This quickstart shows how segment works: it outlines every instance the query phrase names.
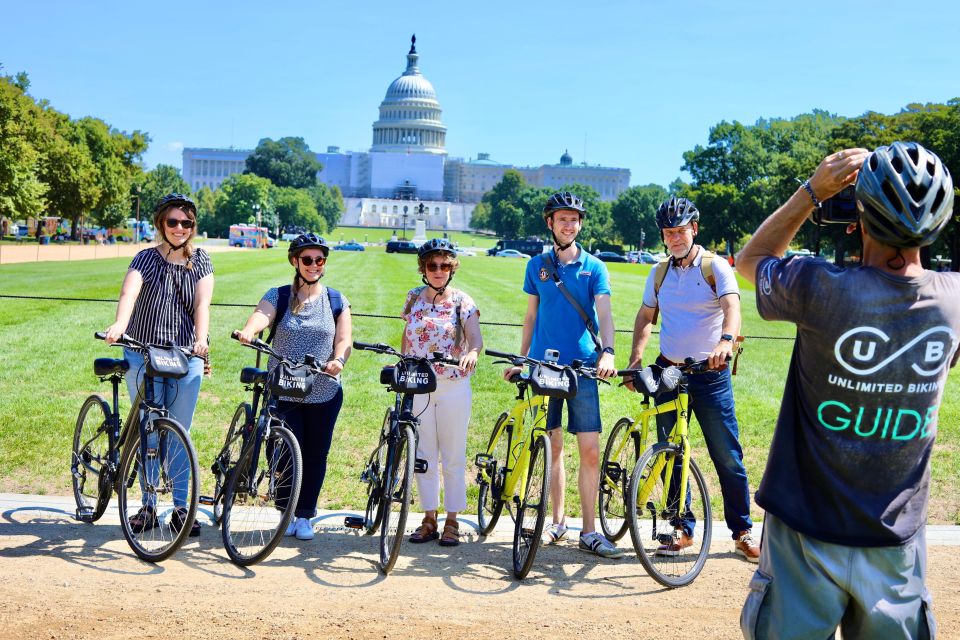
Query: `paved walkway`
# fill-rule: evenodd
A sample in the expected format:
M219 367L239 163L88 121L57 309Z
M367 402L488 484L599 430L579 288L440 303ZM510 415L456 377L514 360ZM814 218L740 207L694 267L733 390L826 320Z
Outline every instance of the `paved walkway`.
M32 513L41 514L60 514L72 517L75 512L74 499L70 496L55 496L0 493L0 517L8 518L15 512L21 515ZM948 525L927 525L927 546L960 546L960 526ZM344 517L363 515L359 512L323 510L312 520L315 531L343 531ZM476 516L462 513L458 518L461 524L461 538L465 543L478 540ZM504 513L491 536L510 538L513 533L513 524L508 514ZM99 523L120 525L115 497ZM711 543L711 549L718 545L728 546L730 542L721 525L716 525ZM198 510L198 518L203 526L214 526L212 508L201 505ZM412 533L422 520L422 514L411 512L408 517L407 532ZM576 518L567 518L567 524L574 531L579 531L583 522ZM762 523L756 523L754 533L758 538L762 531Z

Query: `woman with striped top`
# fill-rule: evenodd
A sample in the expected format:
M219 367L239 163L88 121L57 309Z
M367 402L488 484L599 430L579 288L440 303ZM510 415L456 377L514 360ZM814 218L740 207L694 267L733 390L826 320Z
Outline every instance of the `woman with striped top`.
M205 358L208 352L209 309L214 285L213 268L208 253L191 245L196 229L196 205L188 196L174 193L163 197L156 206L153 220L159 240L157 245L139 252L133 259L123 281L115 321L106 331L106 342L113 343L125 333L145 344L171 344L192 348L195 355ZM203 360L191 357L189 374L181 379L155 379L154 396L185 429L190 429L203 375ZM124 352L133 374L126 377L131 400L135 402L144 372L144 355L128 347ZM190 474L175 474L180 480L174 483L173 498L176 509L170 524L175 528L186 516L187 483ZM129 520L135 533L159 526L155 509L145 494L140 510ZM179 459L186 465L186 455L171 454L173 467ZM198 536L200 524L195 522L189 535Z

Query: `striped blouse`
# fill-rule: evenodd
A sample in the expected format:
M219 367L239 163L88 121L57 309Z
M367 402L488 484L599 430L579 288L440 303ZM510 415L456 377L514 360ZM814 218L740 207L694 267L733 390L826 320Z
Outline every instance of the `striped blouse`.
M172 264L166 261L156 246L141 251L132 259L129 269L138 271L143 279L143 285L136 301L130 322L126 333L140 342L159 344L170 342L179 346L192 346L196 340L193 316L196 285L199 280L213 272L213 266L207 253L202 249L196 249L192 257L193 269L187 269L185 265Z

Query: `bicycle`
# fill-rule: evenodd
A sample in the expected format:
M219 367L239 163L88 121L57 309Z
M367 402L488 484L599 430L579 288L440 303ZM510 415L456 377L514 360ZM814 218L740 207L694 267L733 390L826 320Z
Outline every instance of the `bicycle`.
M94 362L94 374L101 380L112 384L112 405L98 394L91 395L83 402L75 427L71 458L71 472L77 520L90 523L97 521L106 510L112 492L117 491L122 533L137 556L149 562L159 562L169 557L181 546L189 535L196 516L199 472L196 453L186 429L170 416L166 408L154 398L156 379L184 377L186 370L178 375L170 371L158 370L150 363L186 365L169 354L178 352L191 356L189 348L144 344L124 334L114 345L141 350L145 355L145 373L137 395L121 428L119 409L119 386L130 367L125 359L96 358ZM104 341L106 334L98 331L94 337Z
M379 381L395 394L393 407L387 409L376 447L369 457L359 480L367 484L367 501L364 517L349 516L345 520L345 527L364 530L366 535L371 535L380 527L379 569L387 575L396 563L404 534L411 497L412 474L427 472L427 461L416 458L419 418L412 413L414 395L431 393L436 387L436 375L433 369L434 364L459 366L459 361L435 352L430 359L401 354L389 345L354 342L353 348L398 357L397 363L382 368Z
M642 409L635 418L623 417L615 425L606 443L601 464L599 503L601 529L610 540L618 540L629 529L636 554L649 575L662 585L673 588L687 585L697 577L706 562L712 535L712 516L708 489L702 473L693 458L688 436L689 396L687 376L708 371L708 361L689 360L683 365L663 368L655 365L641 369L618 370L617 375L632 378L636 389L643 394ZM651 429L656 435L656 415L675 412L678 417L664 442L650 442ZM651 406L651 397L677 389L676 399ZM680 487L686 487L683 513L680 507ZM693 527L697 522L701 523L702 533L695 537Z
M496 420L485 451L476 455L475 461L478 471L476 480L479 486L478 519L481 536L493 531L506 504L514 521L513 552L513 572L517 579L524 579L531 569L540 545L547 511L550 492L551 458L546 426L547 409L549 397L572 397L576 392L576 375L597 379L595 368L587 367L579 360L566 367L552 362L486 349L486 355L501 359L494 362L516 366L532 366L531 372L515 374L508 381L517 386L516 404L510 411L501 413Z
M250 566L264 560L278 545L295 511L302 482L302 458L299 444L278 411L278 397L293 395L292 387L299 383L303 387L297 395L309 395L307 377L291 383L282 365L311 374L324 374L326 363L318 364L313 356L308 354L299 362L286 359L261 340L256 339L245 346L277 359L277 363L272 371L249 366L241 370L240 380L253 395L253 403L241 402L235 411L224 445L211 468L217 478L214 496L200 498L205 504L222 505L221 533L225 549L233 562L241 566ZM231 337L238 340L239 332L234 331Z

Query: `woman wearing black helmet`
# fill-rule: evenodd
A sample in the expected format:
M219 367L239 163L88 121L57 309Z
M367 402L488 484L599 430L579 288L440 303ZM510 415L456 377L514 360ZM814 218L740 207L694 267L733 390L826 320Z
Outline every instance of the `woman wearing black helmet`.
M208 350L209 309L214 283L212 262L204 250L191 246L196 229L196 205L188 196L175 193L163 197L156 206L153 221L157 231L158 244L135 254L123 282L115 322L105 331L107 343L113 343L125 333L142 343L153 344L172 343L179 346L192 346L195 356L207 357ZM170 414L188 430L190 429L203 375L203 361L191 357L189 374L182 379L156 379L154 396L164 403ZM125 357L135 375L125 376L132 401L136 398L144 370L143 354L131 349L125 349ZM136 533L159 526L154 504L148 504L146 494L140 510L130 520ZM185 515L189 474L175 474L180 480L174 485L173 500L177 510L171 525L176 527L176 513ZM200 525L195 520L190 535L199 535ZM174 465L182 458L172 455Z
M453 245L447 239L432 239L421 246L418 253L418 267L424 286L414 288L408 294L402 317L406 322L402 342L402 353L420 356L440 352L460 360L460 369L436 366L438 388L433 394L416 396L414 413L420 416L420 423L417 457L427 460L427 472L415 475L425 518L410 540L416 544L439 539L442 546L455 546L460 543L457 514L467 507L465 477L467 432L471 409L470 377L475 369L477 357L483 346L479 323L479 311L471 297L450 285L459 264ZM437 511L439 503L441 464L444 490L444 507L447 513L442 535L438 532Z
M334 428L344 398L339 376L350 354L352 338L352 324L348 301L340 292L320 284L330 249L322 238L309 232L291 241L288 251L288 260L295 271L292 285L272 288L267 291L239 334L240 341L247 344L260 332L269 327L274 328L273 349L288 359L298 360L308 353L327 363L325 371L332 377L318 375L309 396L302 400L281 397L277 405L287 424L298 440L303 460L303 475L299 500L286 535L307 541L313 538L312 518L316 515L317 500L325 478L326 464ZM267 367L271 368L277 364L272 358Z

